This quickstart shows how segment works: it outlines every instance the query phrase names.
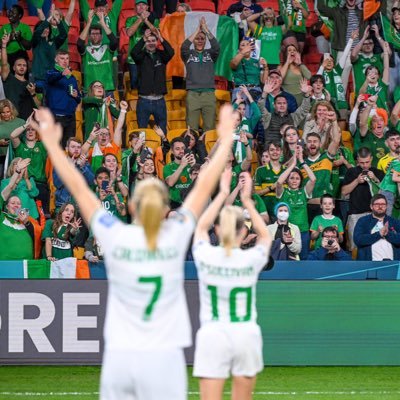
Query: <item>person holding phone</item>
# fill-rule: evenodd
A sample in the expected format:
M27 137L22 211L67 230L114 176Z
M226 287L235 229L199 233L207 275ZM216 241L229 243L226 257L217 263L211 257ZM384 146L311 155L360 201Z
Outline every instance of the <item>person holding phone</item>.
M107 168L101 167L96 170L94 182L95 184L95 191L96 195L101 202L103 209L106 210L109 215L114 216L118 218L123 221L125 221L126 213L127 215L126 205L122 196L120 193L116 193L114 186L111 181L110 172Z
M349 196L349 214L347 226L347 230L350 244L349 249L351 250L355 249L355 246L353 236L354 228L357 222L361 217L370 213L370 201L372 197L371 191L372 192L379 189L379 184L384 177L384 173L372 165L372 157L371 150L366 147L362 147L357 152L357 166L348 169L344 177L341 191L343 196Z
M274 241L280 240L280 244L277 250L276 254L271 253L271 256L276 260L300 260L299 255L301 251L301 236L299 227L288 220L291 212L289 204L283 202L279 202L275 205L274 214L276 218L276 222L267 227Z
M331 261L351 261L351 257L350 254L343 250L340 245L339 240L339 235L337 230L335 226L330 226L322 229L322 235L321 246L317 249L310 252L308 256L308 260Z
M165 182L169 188L170 201L172 210L178 208L182 202L181 193L183 189L187 189L192 182L189 173L189 168L195 164L196 164L196 159L192 152L188 152L184 138L176 138L171 141L171 151L173 158L172 162L164 166L163 173Z

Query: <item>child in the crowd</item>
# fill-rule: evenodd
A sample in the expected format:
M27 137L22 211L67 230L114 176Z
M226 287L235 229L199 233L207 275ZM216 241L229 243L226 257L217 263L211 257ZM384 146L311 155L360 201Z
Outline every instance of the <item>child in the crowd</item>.
M315 217L312 222L310 227L311 237L312 240L315 240L315 244L314 248L317 249L321 246L322 238L322 233L325 227L335 227L339 234L339 242L342 243L344 231L342 221L341 219L333 215L333 211L335 207L335 201L332 195L328 194L321 195L320 204L322 210L322 214Z

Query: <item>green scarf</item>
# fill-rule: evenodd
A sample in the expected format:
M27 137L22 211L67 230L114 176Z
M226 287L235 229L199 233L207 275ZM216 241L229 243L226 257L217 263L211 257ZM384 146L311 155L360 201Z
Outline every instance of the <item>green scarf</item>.
M345 93L341 76L341 72L339 75L335 66L330 72L324 70L323 75L325 80L326 86L331 95L332 99L335 104L337 109L348 109L348 104L346 100L346 93Z
M65 69L66 68L63 68L59 65L56 62L55 66L55 69L60 72L63 73ZM73 75L71 74L66 75L67 78L69 78Z

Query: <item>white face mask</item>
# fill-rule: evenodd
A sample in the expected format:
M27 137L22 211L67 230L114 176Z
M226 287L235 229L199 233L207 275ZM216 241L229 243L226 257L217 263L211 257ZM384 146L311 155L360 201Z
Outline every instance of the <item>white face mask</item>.
M277 214L277 218L282 221L287 221L289 217L289 215L288 211L279 211Z

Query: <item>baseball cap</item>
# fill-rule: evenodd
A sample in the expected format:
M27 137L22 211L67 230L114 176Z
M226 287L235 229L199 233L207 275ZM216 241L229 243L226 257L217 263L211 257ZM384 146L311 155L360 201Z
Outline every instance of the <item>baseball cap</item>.
M269 72L269 76L271 76L273 74L280 75L278 76L282 77L282 75L280 71L276 69L274 69Z
M136 5L141 3L148 4L148 1L146 0L136 0L135 5L136 3Z
M95 7L107 6L106 5L108 4L107 1L108 0L95 0L95 5L94 3Z

